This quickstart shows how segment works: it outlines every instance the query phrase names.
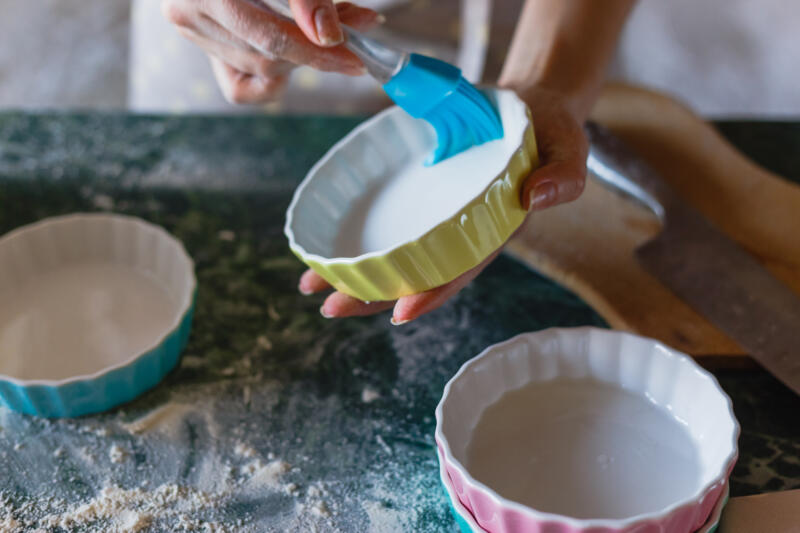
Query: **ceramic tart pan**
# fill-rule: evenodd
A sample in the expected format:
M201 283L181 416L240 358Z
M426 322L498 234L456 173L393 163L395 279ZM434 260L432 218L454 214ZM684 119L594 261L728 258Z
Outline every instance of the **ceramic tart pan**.
M441 451L437 449L437 457L439 461L440 469L440 481L452 514L459 528L462 533L487 533L485 529L481 528L475 520L473 516L461 503L458 499L446 469L441 455ZM722 512L729 499L729 488L726 483L722 496L717 502L706 524L694 533L715 533L721 518Z
M135 218L109 214L79 214L47 219L15 230L0 239L0 403L17 412L48 417L73 417L103 411L132 399L158 383L176 364L190 332L196 284L192 262L181 243L160 227Z
M436 440L442 462L459 500L483 529L497 533L552 530L564 533L690 533L701 528L722 496L738 454L739 425L733 414L732 403L713 375L699 367L694 360L653 340L622 332L585 327L577 328L554 328L520 335L490 347L466 363L446 385L436 412ZM535 427L537 441L548 445L518 453L504 429L495 436L488 464L508 480L522 472L529 488L535 484L557 498L558 510L542 510L520 503L520 492L510 497L505 484L487 475L467 458L478 424L486 409L507 393L532 384L544 384L572 380L572 392L541 399L539 415L528 409L525 427ZM576 389L600 383L628 394L633 403L601 400L602 396L586 395L595 403L566 403ZM661 446L642 444L664 442L668 435L673 435L676 424L685 427L685 439L671 444L680 447L690 460L681 459ZM667 472L678 472L690 482L674 484L671 492L659 492L667 482ZM547 458L547 464L532 469L527 462L531 453ZM600 460L608 449L614 450L613 469ZM606 486L615 486L611 499L595 498ZM585 518L602 514L613 507L616 518ZM635 403L658 405L658 411L643 410ZM571 413L565 422L562 411L567 404Z
M486 94L495 101L503 122L504 139L480 145L430 167L424 167L424 162L435 146L434 131L425 122L411 117L398 107L389 108L363 123L329 150L311 170L296 191L287 213L285 232L293 252L304 262L338 290L365 301L390 300L443 285L476 266L502 245L524 221L526 213L520 202L521 184L538 162L532 119L528 108L513 91L491 90Z

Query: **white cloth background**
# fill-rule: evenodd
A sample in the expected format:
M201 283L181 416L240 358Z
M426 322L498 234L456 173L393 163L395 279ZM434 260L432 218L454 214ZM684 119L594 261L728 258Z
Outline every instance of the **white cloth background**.
M622 34L618 50L610 70L610 77L648 86L675 95L704 115L749 115L800 116L800 3L795 0L640 0ZM135 0L132 14L129 98L129 108L139 111L253 111L252 107L235 108L224 103L216 87L203 53L179 36L160 15L159 0ZM289 91L282 101L265 106L269 111L346 113L372 111L386 103L380 89L369 79L354 80L335 74L323 74L299 68L293 75ZM480 4L490 0L463 0L461 18L469 21L468 43L487 38L488 25L464 14L463 6L477 1L474 12L481 12ZM443 48L426 50L434 52L446 59L483 64L481 59ZM408 2L415 9L424 8L426 2ZM502 9L504 0L495 0L493 10ZM484 46L468 46L461 49L476 49L483 54Z
M640 0L621 35L617 55L611 67L611 77L646 85L674 95L688 103L703 115L759 115L800 116L800 3L796 0Z

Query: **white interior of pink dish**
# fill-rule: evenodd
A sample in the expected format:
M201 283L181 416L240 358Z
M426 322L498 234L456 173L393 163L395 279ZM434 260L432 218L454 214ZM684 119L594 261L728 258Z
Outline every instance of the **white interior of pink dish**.
M525 104L511 91L491 91L496 100L505 130L503 138L472 148L432 166L425 166L425 161L435 146L434 132L428 124L412 117L397 107L386 110L358 127L330 150L311 171L296 193L288 214L287 232L294 243L308 253L324 258L352 258L371 253L379 253L417 239L456 213L485 190L507 165L513 153L520 147L528 121Z
M601 330L584 328L575 330L550 330L531 336L520 336L495 348L465 365L451 384L442 401L440 430L449 445L452 456L473 478L508 499L544 512L584 519L621 519L660 511L682 501L690 501L724 478L734 454L738 429L728 400L714 379L687 357L644 338Z
M175 327L191 304L195 284L192 263L180 243L162 229L134 218L109 215L75 215L51 219L20 229L0 239L0 340L0 375L22 382L55 381L95 374L122 364L153 348Z

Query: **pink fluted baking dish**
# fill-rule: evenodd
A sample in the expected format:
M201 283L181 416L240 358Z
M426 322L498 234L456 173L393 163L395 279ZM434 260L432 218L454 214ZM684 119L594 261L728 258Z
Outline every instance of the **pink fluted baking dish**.
M459 500L484 530L494 533L691 533L703 527L724 490L737 456L738 424L734 417L731 402L714 377L700 367L689 357L652 340L626 333L594 328L552 329L521 335L490 347L466 363L448 383L436 411L436 441L447 472ZM616 518L581 518L541 511L509 499L475 478L467 468L467 452L472 433L483 411L503 395L533 382L547 382L558 379L599 381L645 397L686 425L698 459L696 488L654 511ZM653 479L650 486L657 487L659 479ZM616 446L624 453L625 442ZM665 473L672 465L662 465ZM496 453L504 453L501 444Z

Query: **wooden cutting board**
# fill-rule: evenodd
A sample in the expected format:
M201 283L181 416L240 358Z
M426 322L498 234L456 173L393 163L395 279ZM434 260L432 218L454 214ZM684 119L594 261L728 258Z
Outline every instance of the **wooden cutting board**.
M741 497L731 498L725 507L720 521L718 533L755 533L759 532L780 533L800 533L800 489Z
M659 232L659 222L649 211L627 198L604 187L590 176L583 194L577 201L533 214L507 248L509 252L538 271L576 292L614 328L653 337L694 356L705 366L746 366L754 364L737 344L675 296L655 278L639 267L633 254L635 248ZM661 174L681 196L762 261L772 273L800 294L800 187L759 167L737 151L712 127L682 105L664 95L625 85L608 85L591 118L607 126L626 141Z

